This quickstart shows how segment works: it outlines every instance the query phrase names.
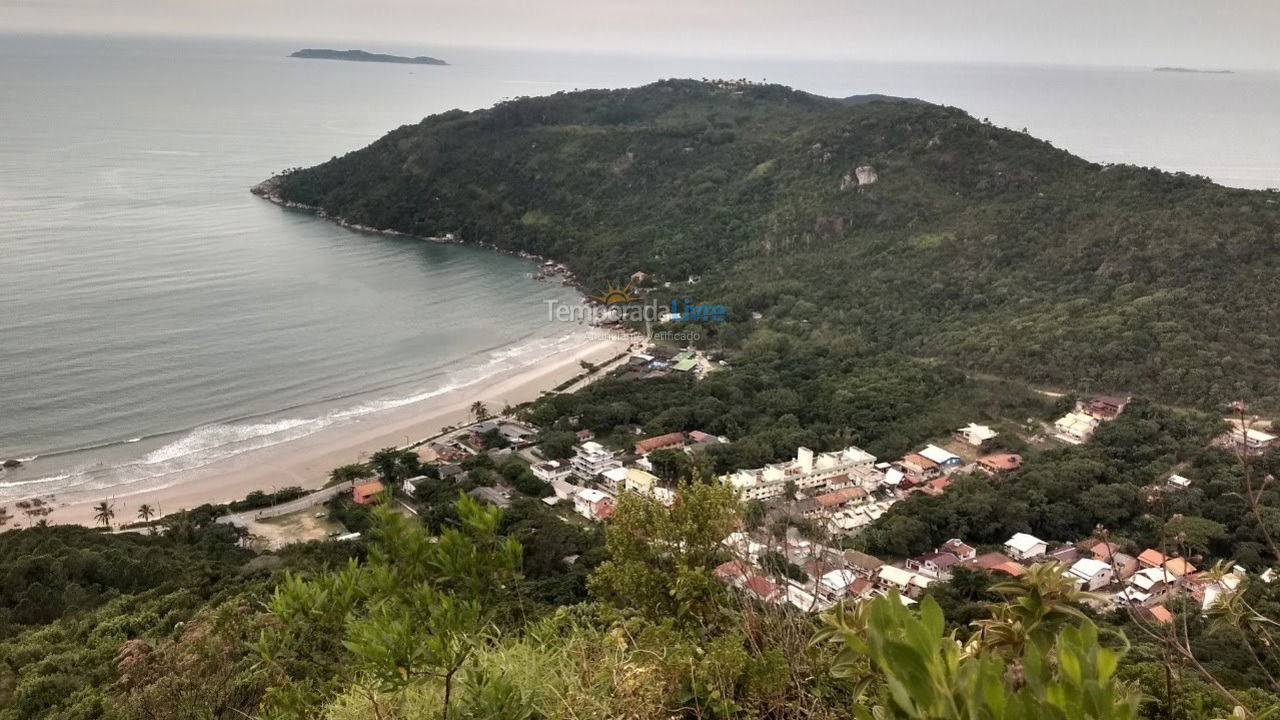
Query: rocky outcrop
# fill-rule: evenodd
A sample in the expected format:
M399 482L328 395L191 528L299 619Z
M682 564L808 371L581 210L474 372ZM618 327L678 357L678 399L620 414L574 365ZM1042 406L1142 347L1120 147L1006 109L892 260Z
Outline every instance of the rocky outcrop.
M875 183L878 179L878 174L873 166L868 165L857 167L854 171L857 181L859 187Z

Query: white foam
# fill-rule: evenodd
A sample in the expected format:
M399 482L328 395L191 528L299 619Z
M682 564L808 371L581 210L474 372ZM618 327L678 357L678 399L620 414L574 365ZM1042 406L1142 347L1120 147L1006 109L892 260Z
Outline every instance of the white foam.
M57 486L40 489L40 493L106 491L116 495L155 490L178 482L177 474L196 469L252 451L299 439L333 426L358 422L372 415L428 400L484 381L509 370L534 365L557 353L585 344L586 336L576 334L532 339L488 352L482 361L446 375L442 385L403 396L369 400L350 407L335 409L318 416L285 418L266 421L212 424L198 427L136 459L112 466L92 462L61 474L10 483L0 483L0 489L32 485ZM132 438L121 444L140 442L141 438ZM3 493L15 500L19 495Z

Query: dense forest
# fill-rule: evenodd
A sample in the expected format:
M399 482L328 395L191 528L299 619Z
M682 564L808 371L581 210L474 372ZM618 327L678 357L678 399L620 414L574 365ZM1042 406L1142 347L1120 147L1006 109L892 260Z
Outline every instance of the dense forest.
M1272 409L1280 404L1275 368L1280 358L1280 317L1263 300L1280 261L1280 195L1218 187L1204 178L1088 162L1030 136L983 123L959 110L917 102L844 102L777 87L720 82L666 81L630 90L577 92L514 100L477 112L450 111L398 129L366 148L277 179L277 196L364 226L479 242L565 261L589 288L622 281L642 269L655 297L724 304L730 320L701 327L701 344L733 351L767 329L801 342L943 360L961 369L1069 389L1136 392L1167 403L1210 409L1238 397Z

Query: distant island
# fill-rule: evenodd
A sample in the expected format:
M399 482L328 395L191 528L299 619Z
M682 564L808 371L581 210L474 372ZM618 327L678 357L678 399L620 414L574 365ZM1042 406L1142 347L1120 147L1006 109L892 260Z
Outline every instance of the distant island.
M1210 70L1194 68L1163 66L1154 68L1154 71L1159 72L1184 73L1215 74L1235 74L1230 70Z
M340 60L359 62L371 62L430 65L448 65L447 61L427 56L409 57L375 53L359 50L305 49L291 53L290 57L298 58Z

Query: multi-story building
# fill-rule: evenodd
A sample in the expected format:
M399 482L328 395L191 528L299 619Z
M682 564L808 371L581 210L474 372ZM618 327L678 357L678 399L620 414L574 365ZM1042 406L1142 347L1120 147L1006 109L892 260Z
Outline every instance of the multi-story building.
M847 487L853 484L861 484L863 478L879 478L879 474L872 471L877 458L853 445L843 450L815 454L810 448L800 447L795 460L772 464L761 468L739 471L722 476L722 480L731 484L740 491L744 499L765 499L782 495L788 483L793 483L798 490L831 487Z
M575 455L570 461L574 475L584 480L591 480L602 473L608 470L621 467L620 461L615 458L614 454L595 441L589 441L575 447Z

